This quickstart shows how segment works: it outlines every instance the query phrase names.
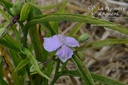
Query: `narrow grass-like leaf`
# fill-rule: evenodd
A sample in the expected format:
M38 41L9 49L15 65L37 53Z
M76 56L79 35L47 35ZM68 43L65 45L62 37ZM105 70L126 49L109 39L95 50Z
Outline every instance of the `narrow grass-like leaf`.
M45 52L42 45L42 39L43 41L42 36L40 32L41 28L41 24L40 26L40 22L39 24L35 25L34 24L31 28L30 26L31 30L29 30L30 37L32 42L32 46L33 45L36 57L36 60L40 62L45 62L47 59L48 58L46 50ZM39 82L42 82L49 81L45 78L44 78L41 76L37 74L36 74L32 76L36 77L36 80L35 78L34 83L40 85L41 83ZM42 11L41 13L40 9L37 8L33 6L32 5L33 11L32 10L33 14L31 17L36 17L34 16L42 15ZM42 24L44 25L42 26L44 26L48 29L52 29L51 24L50 26L49 22L45 22L43 23L41 23ZM50 34L53 35L55 34L51 31L50 30L48 34L52 33ZM44 70L46 70L44 69L48 67L43 67ZM45 74L43 71L42 72ZM41 67L40 69L42 69ZM46 84L45 82L44 84ZM40 65L39 66L40 68Z
M9 35L7 33L5 37L4 35L4 38L0 40L0 44L4 45L4 46L9 48L18 52L19 50L20 52L20 48L21 48L19 44L20 43L18 43Z
M42 77L46 77L44 78L49 79L49 77L42 72L41 71L39 68L39 67L36 61L29 50L27 48L23 48L21 52L26 55L27 55L27 56L30 60L30 61L33 66L36 72L37 71Z
M58 73L59 71L60 64L60 60L57 60L56 66L55 73L54 77L50 85L54 85L57 80L59 77Z
M27 57L19 63L15 70L17 72L18 71L28 64L30 61L28 57Z
M112 79L111 79L107 77L102 76L98 74L92 73L91 71L91 75L94 80L108 85L125 85L125 84ZM65 70L64 72L63 70L63 74L62 72L60 76L70 76L81 77L81 76L78 70L74 70L70 71Z
M3 64L2 66L2 59L3 61L1 54L0 57L0 77L2 77L2 68Z
M15 46L20 49L20 45L19 44L13 37L8 34L7 33L5 37L4 37L7 41Z
M30 37L33 45L36 57L36 60L43 62L44 62L43 58L43 54L42 51L43 53L42 44L40 41L40 39L38 29L36 29L36 26L34 26L30 28L32 29L30 30L29 31Z
M0 78L0 85L8 85L3 78Z
M20 38L20 35L19 30L17 30L15 26L12 26L12 29L15 35L18 42L20 46L22 46Z
M8 70L10 71L11 75L11 77L13 81L16 85L23 85L24 81L23 79L19 77L17 72L14 72L14 70L15 70L13 65L9 57L6 52L5 52L3 47L1 46L0 45L0 50L1 54L3 57L5 61L8 66Z
M15 51L10 49L9 48L9 53L12 60L15 68L18 66L18 65L22 60L21 56ZM17 72L19 76L23 78L24 77L26 77L23 75L26 75L26 71L24 67L23 69L22 69Z
M5 9L6 7L9 11L10 6L11 8L13 4L7 0L0 0L0 3L5 6Z
M82 23L76 23L68 34L70 35L68 36L72 36L76 35L76 34L79 30L84 24Z
M85 85L95 85L90 73L88 70L80 60L81 59L77 58L78 57L74 54L72 59L73 59L74 62L78 68L78 70L83 80Z
M52 35L54 35L58 33L58 30L56 30L47 22L43 22L42 25L46 27L49 31L51 34Z
M68 1L69 0L65 0L65 1L61 7L58 11L55 12L57 13L65 13L65 8ZM58 28L59 28L58 24L59 22L58 21L54 21L53 23L53 27L58 34Z
M87 16L85 16L77 14L50 14L46 15L38 16L34 18L29 22L28 23L25 28L26 28L26 29L35 24L40 23L54 21L66 21L64 20L69 21L79 22L93 24L97 25L101 25L105 27L109 28L113 30L118 31L125 34L128 34L128 30L125 28L121 26L111 22L103 20L97 19L99 18L94 18Z
M9 14L10 13L11 15L10 11L10 8L14 5L12 3L7 0L0 0L0 4L1 4L5 7Z
M48 56L47 57L48 52L43 48L42 44L42 40L43 40L41 36L42 36L39 32L41 29L40 25L39 23L38 27L37 27L39 36L37 37L40 37L41 44L40 42L41 46L39 46L39 48L42 47L42 48L41 51L42 49L41 55L42 53L44 57L41 58L44 58L40 60L43 62L46 61ZM49 34L51 33L51 35L54 35L55 33L56 32L52 31L52 27L49 23L50 22L44 22L46 23L42 23L44 27L45 26L47 29L51 29L51 31L48 32L51 32L47 34ZM42 15L42 14L41 10L35 7L33 7L33 12L34 16ZM33 35L32 34L32 36L33 36ZM34 45L34 42L33 43ZM39 53L38 52L38 54L39 54Z
M9 22L10 21L9 16L5 13L6 12L0 9L0 14Z
M17 51L17 52L21 50L16 46L8 41L4 39L1 39L0 42L0 44L10 49Z
M48 23L50 22L45 22L43 23L38 23L40 24L47 28L51 34L52 35L56 34L58 31L58 30L53 29L53 27ZM42 12L38 9L34 7L33 8L33 12L34 16L37 16L42 15Z
M10 57L11 57L15 67L17 67L17 66L21 61L22 60L21 56L19 56L17 52L13 50L9 49Z
M125 84L111 79L97 74L91 73L91 74L94 79L95 80L105 84L112 85L127 85Z
M65 13L66 3L67 5L68 0L65 0L63 3L63 4L59 10L59 11L56 12L58 13Z
M5 33L6 29L7 28L1 28L0 31L0 39L4 33Z
M1 28L5 27L8 23L9 22L4 22L0 24L0 28Z
M80 51L84 50L87 50L96 48L101 47L108 45L121 44L128 43L128 39L108 39L104 40L100 40L88 43L87 45L87 43L84 45L78 48L78 50L82 50Z
M20 21L24 21L28 19L29 18L29 14L32 8L32 5L28 2L29 3L25 3L22 8L20 14Z

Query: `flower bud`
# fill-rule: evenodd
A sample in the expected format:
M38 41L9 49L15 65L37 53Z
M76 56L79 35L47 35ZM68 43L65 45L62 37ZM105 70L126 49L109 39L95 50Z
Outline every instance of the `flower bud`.
M88 40L89 38L89 34L85 33L83 34L79 37L79 41L82 42L84 42Z
M10 11L13 16L15 16L19 14L20 14L20 13L22 6L22 2L21 4L20 0L17 0L15 4L14 4L12 8L10 8Z

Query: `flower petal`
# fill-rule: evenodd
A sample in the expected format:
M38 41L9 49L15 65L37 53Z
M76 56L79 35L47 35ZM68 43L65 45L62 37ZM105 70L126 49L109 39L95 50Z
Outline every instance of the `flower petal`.
M66 37L66 39L65 44L71 47L75 47L78 46L79 48L79 44L78 41L74 38L70 37Z
M54 35L53 37L48 38L44 38L44 44L43 45L46 51L47 50L49 52L57 50L63 43L62 43L58 37L58 35Z
M65 62L72 57L73 53L72 49L71 49L65 45L63 45L59 50L58 49L56 54L62 62Z

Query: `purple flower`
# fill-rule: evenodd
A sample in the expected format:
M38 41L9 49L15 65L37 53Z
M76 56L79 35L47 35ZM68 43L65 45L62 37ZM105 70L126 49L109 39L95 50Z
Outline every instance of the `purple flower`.
M55 35L53 36L48 38L44 38L44 44L43 45L46 51L47 50L49 52L51 52L57 50L56 54L62 62L67 62L65 61L71 58L73 54L73 50L70 48L73 47L79 46L79 44L76 39L75 39L71 37L65 37L64 35L60 34L57 35Z

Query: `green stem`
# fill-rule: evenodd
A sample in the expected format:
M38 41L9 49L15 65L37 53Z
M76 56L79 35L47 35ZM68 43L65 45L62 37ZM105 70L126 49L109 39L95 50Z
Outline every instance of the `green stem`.
M58 73L59 73L60 60L58 60L56 66L55 75L50 85L54 85L54 84L59 77Z
M36 57L37 60L43 62L44 62L43 57L43 53L41 52L43 52L42 48L42 44L40 40L39 35L38 29L36 29L36 26L33 26L29 28L32 30L29 30L30 37L33 45Z
M61 74L65 69L66 66L68 62L67 60L63 65L60 73L61 76Z
M23 40L23 47L27 47L27 34L25 30L25 27L22 22L19 22L19 24L22 30L24 39Z
M73 59L74 62L78 68L79 72L80 73L85 85L95 85L91 75L89 71L81 61L74 53L72 60Z
M36 27L36 25L34 26L29 27L32 29L30 30L29 31L30 37L33 45L36 57L36 61L37 60L41 62L44 62L45 61L43 57L44 57L43 54L42 44L40 40L38 29ZM41 83L45 84L49 81L47 79L42 77L39 75L34 75L35 78L34 83L35 84L36 84L40 85Z

